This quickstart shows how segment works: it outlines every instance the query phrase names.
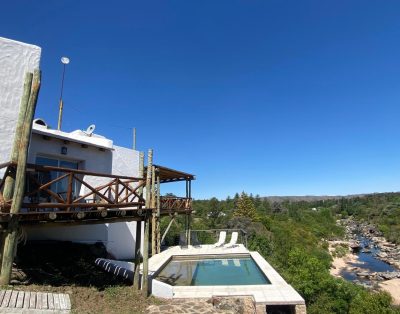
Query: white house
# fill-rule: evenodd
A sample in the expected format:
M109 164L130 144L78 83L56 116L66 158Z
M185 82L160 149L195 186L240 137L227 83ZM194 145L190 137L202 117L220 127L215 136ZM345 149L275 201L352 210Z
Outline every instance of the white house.
M82 131L78 130L70 133L49 129L42 120L35 119L33 126L28 162L34 164L84 170L92 172L137 177L139 176L139 152L134 150L114 145L112 141L95 134L89 135ZM69 240L69 241L90 243L103 242L106 246L108 252L118 259L128 259L134 257L134 251L136 227L136 222L121 222L117 223L110 223L79 226L54 227L28 227L28 239L33 240L43 239L56 240ZM105 178L92 176L84 180L96 187L107 182ZM60 195L65 191L66 180L62 180L55 188ZM88 191L82 185L76 193L82 195Z
M91 172L138 177L139 157L139 152L131 149L114 145L112 140L79 130L69 133L61 131L50 129L42 119L36 119L33 124L32 133L29 150L28 163L83 170ZM20 102L24 80L25 72L39 68L41 51L39 47L3 38L0 39L0 164L9 161L15 133L16 122L18 118ZM108 252L118 259L128 259L134 256L136 221L76 226L58 226L54 227L30 226L24 227L30 240L66 240L89 243L102 242L106 245ZM104 183L105 177L86 176L85 181L95 186ZM51 189L56 193L63 193L66 187L66 180L61 180ZM77 195L85 193L86 186L75 186ZM4 169L0 169L0 178L4 176Z

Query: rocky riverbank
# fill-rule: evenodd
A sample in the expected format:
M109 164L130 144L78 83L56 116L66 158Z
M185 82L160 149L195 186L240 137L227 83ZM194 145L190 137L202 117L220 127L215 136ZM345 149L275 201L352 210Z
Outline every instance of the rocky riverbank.
M375 226L365 223L361 223L351 219L344 219L337 222L345 228L345 239L342 241L329 241L329 249L333 259L331 270L331 274L335 276L344 278L369 288L388 291L392 296L395 304L400 304L400 294L398 290L400 286L400 246L389 242L384 238L382 234Z
M349 218L350 219L344 219L337 221L341 225L345 227L345 238L349 241L351 249L355 252L359 250L364 253L376 253L374 257L400 270L400 246L393 243L389 242L384 238L382 233L373 225L363 222L361 223ZM368 240L366 241L360 241L360 237Z

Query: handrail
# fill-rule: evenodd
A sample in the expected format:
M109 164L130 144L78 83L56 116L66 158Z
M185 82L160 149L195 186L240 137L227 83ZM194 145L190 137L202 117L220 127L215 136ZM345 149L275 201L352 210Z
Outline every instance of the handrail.
M110 174L95 172L88 171L84 170L74 169L59 167L49 166L45 166L34 164L27 164L27 171L29 171L31 167L32 168L36 170L43 171L52 171L65 172L77 174L87 175L92 176L105 177L119 179L123 179L137 181L145 180L143 179L144 178L119 175Z
M21 207L33 210L37 210L41 208L66 209L68 211L77 208L92 208L103 209L120 207L125 208L135 206L143 207L145 203L143 196L139 194L139 188L144 186L145 182L140 178L133 177L91 172L89 171L49 166L44 166L33 164L27 164L27 181L31 183L33 188L25 191L24 197L29 198L29 202L24 202ZM37 178L37 174L50 172L51 170L59 173L57 177L47 182L42 182ZM66 191L61 193L54 190L51 187L66 179ZM105 177L107 182L96 186L90 183L89 177ZM82 193L85 195L77 195L74 188L75 184L87 188L88 192ZM2 207L7 208L11 206L11 200L2 204ZM17 164L10 162L9 167L16 168Z
M192 198L188 197L181 197L173 196L175 197L169 196L160 196L160 199L167 200L192 200Z
M192 198L180 197L179 197L164 196L160 197L160 206L161 210L191 210L192 206Z
M4 162L6 163L1 163L0 165L0 169L5 168L11 165L13 165L13 162Z

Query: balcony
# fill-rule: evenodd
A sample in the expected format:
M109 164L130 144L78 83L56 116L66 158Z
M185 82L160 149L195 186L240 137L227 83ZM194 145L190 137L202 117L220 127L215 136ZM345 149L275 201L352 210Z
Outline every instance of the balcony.
M156 165L156 176L160 183L174 182L186 180L186 197L179 197L163 196L159 198L159 205L154 208L146 208L143 193L145 186L145 178L140 178L93 172L82 170L32 164L27 164L24 198L20 212L16 215L21 224L44 223L54 222L59 223L96 223L143 220L146 212L155 214L158 207L160 216L173 214L190 213L192 209L191 188L190 182L195 176ZM11 219L10 210L12 200L5 201L2 193L4 182L3 179L0 183L0 223L5 224ZM15 173L17 165L12 163L4 163L0 168L6 168L6 173Z
M151 209L145 209L145 200L141 192L145 184L143 179L139 178L92 172L81 170L31 164L27 164L25 189L23 201L20 212L17 216L21 223L46 222L70 222L77 221L94 222L98 220L111 220L115 221L140 220L145 211L151 211ZM7 222L10 218L9 212L12 200L5 201L1 191L0 193L0 222ZM1 165L8 173L16 172L16 165L11 163ZM4 179L0 184L0 191L4 185Z

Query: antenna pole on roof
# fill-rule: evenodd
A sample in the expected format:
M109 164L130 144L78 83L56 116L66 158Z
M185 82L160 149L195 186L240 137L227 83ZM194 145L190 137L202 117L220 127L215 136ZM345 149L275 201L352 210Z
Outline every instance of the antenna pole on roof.
M63 71L62 75L61 88L59 106L59 112L58 119L57 130L61 130L62 119L63 109L63 102L62 98L63 94L63 90L65 74L66 65L70 62L69 58L65 57L63 57L61 58L61 62L63 65Z
M136 150L136 129L134 126L133 131L133 150Z

